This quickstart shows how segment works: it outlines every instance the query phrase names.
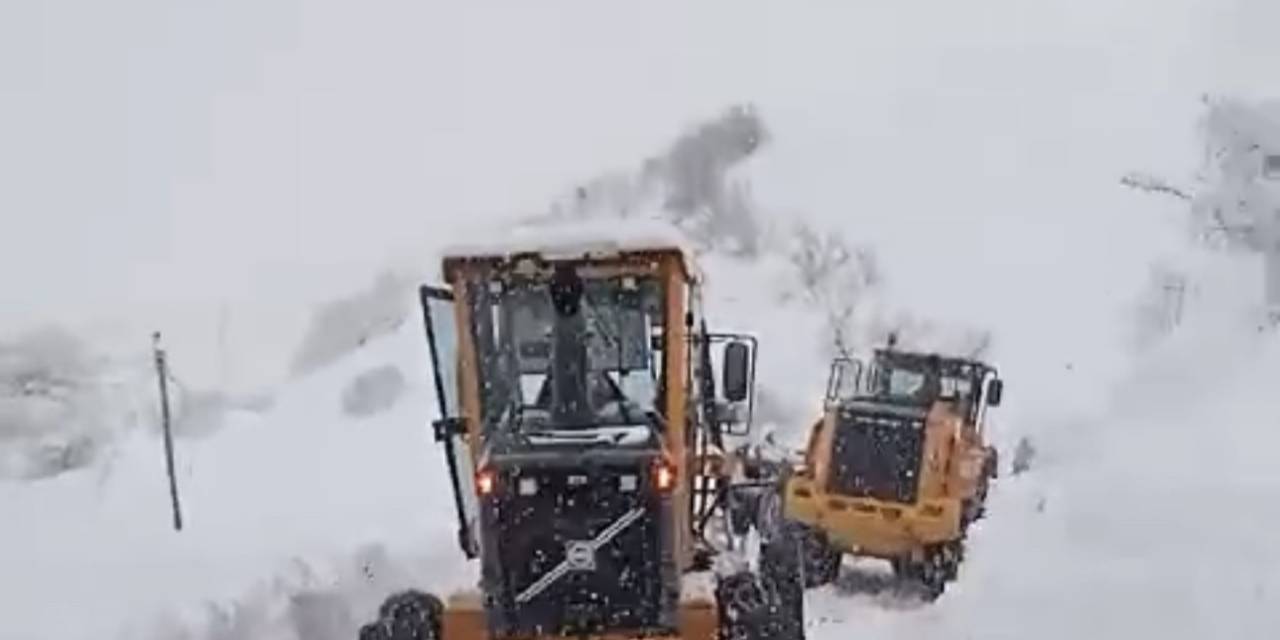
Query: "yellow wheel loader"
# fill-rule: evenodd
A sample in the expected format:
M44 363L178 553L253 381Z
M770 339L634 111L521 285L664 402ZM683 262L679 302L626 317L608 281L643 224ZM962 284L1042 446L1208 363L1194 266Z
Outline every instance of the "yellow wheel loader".
M444 285L419 290L441 416L432 424L451 474L460 550L479 565L476 588L439 597L414 588L391 595L359 633L360 640L468 640L550 638L802 639L802 589L796 550L764 545L754 557L727 524L727 507L737 486L734 457L723 452L725 438L747 433L753 408L756 343L751 336L712 333L703 317L702 280L690 254L675 244L654 243L634 246L606 245L456 251L443 258Z
M891 339L890 347L875 350L868 366L853 358L839 358L832 364L823 416L812 427L802 463L784 465L779 484L781 517L773 527L800 546L806 587L819 586L837 579L844 554L889 560L898 578L923 586L927 598L935 600L958 575L968 526L984 514L988 485L998 472L997 451L984 440L987 408L999 405L1004 386L994 366L972 359L896 350Z

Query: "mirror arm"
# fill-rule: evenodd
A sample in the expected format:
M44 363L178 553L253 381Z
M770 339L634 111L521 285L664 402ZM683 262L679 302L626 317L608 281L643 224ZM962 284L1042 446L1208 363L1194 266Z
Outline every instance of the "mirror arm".
M443 443L451 483L453 489L455 508L457 512L459 526L458 533L458 541L466 558L473 559L478 556L478 550L474 547L472 535L466 515L466 511L462 495L463 488L460 484L457 462L455 456L459 453L456 449L452 436L466 434L465 421L460 418L444 418L432 422L433 429L437 442Z
M435 442L439 443L447 441L453 435L464 436L467 432L465 420L459 417L453 418L446 418L433 421L432 426Z

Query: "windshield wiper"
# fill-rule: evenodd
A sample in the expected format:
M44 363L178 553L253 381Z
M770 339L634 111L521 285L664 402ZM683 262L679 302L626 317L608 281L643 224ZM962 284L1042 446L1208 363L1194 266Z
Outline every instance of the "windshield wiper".
M582 308L592 326L601 336L607 347L616 351L617 355L617 368L620 378L625 375L623 347L621 340L606 324L595 310L594 305L588 302L583 304ZM614 393L615 399L619 406L620 412L627 423L635 422L628 406L628 398L619 385L609 378L607 371L603 375Z

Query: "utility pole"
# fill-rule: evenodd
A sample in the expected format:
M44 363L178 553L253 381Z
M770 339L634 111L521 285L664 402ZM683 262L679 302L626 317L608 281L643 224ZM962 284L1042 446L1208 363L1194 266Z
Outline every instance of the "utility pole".
M173 526L176 531L182 531L182 520L175 469L173 442L171 428L171 419L167 383L168 375L166 355L160 344L160 332L153 332L153 351L158 380L165 455L173 518Z
M1262 220L1259 226L1262 236L1260 240L1263 247L1264 277L1264 297L1268 322L1274 327L1280 324L1280 153L1265 154L1262 160L1261 175L1265 191L1268 196L1265 205L1269 208L1261 214Z

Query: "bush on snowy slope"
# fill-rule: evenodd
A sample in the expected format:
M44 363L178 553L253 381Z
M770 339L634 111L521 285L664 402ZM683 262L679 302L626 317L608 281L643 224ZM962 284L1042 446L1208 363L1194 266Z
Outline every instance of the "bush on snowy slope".
M902 347L983 356L992 342L989 332L941 325L902 310L894 310L889 304L884 275L871 248L852 244L838 231L823 229L764 210L752 197L750 185L733 173L762 150L771 136L759 113L750 106L735 106L685 132L664 152L649 158L630 172L616 171L586 182L552 205L549 213L522 221L535 229L591 220L654 217L679 229L697 253L708 280L706 301L711 319L719 328L755 332L762 341L757 419L759 436L772 430L789 439L796 439L817 412L830 358L837 355L864 355L896 333ZM779 349L775 345L802 345L797 349Z
M880 270L870 249L863 247L851 248L840 234L831 231L820 233L804 223L798 223L795 228L789 253L789 258L798 282L797 296L823 310L831 338L831 349L838 355L851 355L857 348L858 339L853 335L855 315L865 300L881 282Z
M398 273L386 271L378 275L367 289L326 302L316 310L293 360L292 371L295 376L304 376L330 366L362 348L371 341L391 334L398 330L413 313L414 282ZM346 383L340 399L342 413L350 417L369 417L389 410L401 399L405 384L403 372L394 365L380 364L361 372Z
M107 432L119 426L108 424L114 416L109 415L107 390L100 379L101 366L79 340L61 328L49 327L28 333L0 346L0 478L35 479L54 475L84 466L93 460Z
M1264 252L1275 243L1277 211L1280 207L1280 103L1248 104L1234 99L1210 102L1200 124L1206 147L1206 157L1212 160L1206 168L1201 188L1197 189L1192 201L1193 224L1201 235L1217 234L1225 245Z
M351 380L343 391L342 404L344 413L351 417L365 417L384 412L394 406L405 389L405 379L399 368L389 364L375 367L360 374Z
M747 185L730 180L730 173L733 168L751 157L767 140L768 134L763 121L752 105L738 105L686 132L662 153L645 160L638 169L628 172L607 174L578 185L571 194L552 205L549 216L553 219L610 216L624 217L661 211L703 248L716 247L736 255L755 255L765 240Z
M45 327L0 343L0 479L36 480L83 468L99 460L126 431L141 426L156 435L161 431L157 381L151 354L139 352L132 357L109 356L99 352L68 331L58 327ZM261 411L271 404L268 396L234 397L216 390L192 389L170 371L171 424L178 437L207 435L219 428L229 410Z
M753 106L731 107L718 118L705 123L679 138L664 154L644 163L643 174L664 187L663 209L671 214L675 222L697 237L717 240L717 245L739 255L756 255L764 241L749 191L745 184L731 181L729 173L734 166L747 159L767 141L767 129Z
M1260 253L1263 257L1262 297L1273 317L1280 312L1280 102L1247 103L1239 100L1206 101L1206 109L1198 126L1204 145L1204 164L1191 188L1179 187L1162 178L1133 172L1121 179L1125 185L1144 191L1173 197L1188 204L1190 234L1204 247L1234 253ZM1151 313L1153 309L1145 308L1141 313Z
M426 567L433 566L432 559L395 554L378 545L366 545L341 561L319 565L296 560L281 572L255 586L235 602L207 602L201 607L186 612L170 611L158 618L125 630L121 637L155 640L348 640L356 636L367 612L375 610L388 593L405 585L430 583L433 577Z
M309 326L293 358L291 369L295 376L307 375L336 361L360 348L372 339L393 333L407 318L411 309L413 283L406 278L392 272L383 272L367 289L348 296L332 300L322 305L314 312Z
M765 211L753 200L749 184L732 173L764 148L771 135L759 112L749 105L731 107L716 117L691 128L662 153L647 159L633 172L613 172L582 184L551 207L550 215L529 222L590 218L629 217L656 212L683 230L704 254L721 254L740 260L749 260L776 273L765 278L778 290L774 298L784 303L797 302L821 314L826 325L819 352L823 358L865 350L872 344L882 344L890 333L898 333L903 347L942 350L980 356L990 346L991 336L983 330L943 327L900 310L890 313L885 294L885 278L870 248L850 244L837 230L819 230L802 221L795 221L787 228L776 213ZM742 269L742 263L727 268Z

